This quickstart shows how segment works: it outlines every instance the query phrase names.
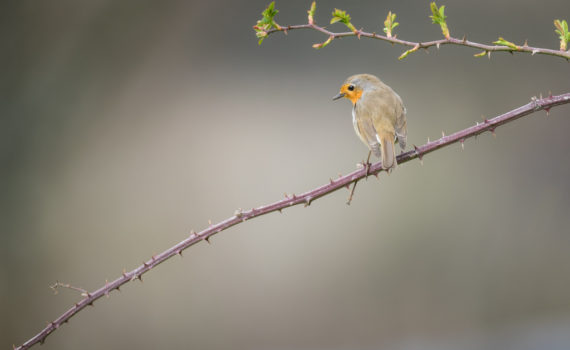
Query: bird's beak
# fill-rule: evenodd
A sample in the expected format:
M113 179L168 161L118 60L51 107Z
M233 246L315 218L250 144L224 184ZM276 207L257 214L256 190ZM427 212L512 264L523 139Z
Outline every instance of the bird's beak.
M343 93L339 93L339 94L333 97L333 100L337 100L345 96L347 94Z

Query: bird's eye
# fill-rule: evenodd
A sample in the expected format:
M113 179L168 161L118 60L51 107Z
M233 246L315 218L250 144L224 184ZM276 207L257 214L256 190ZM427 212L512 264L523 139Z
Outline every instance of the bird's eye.
M349 91L354 91L355 86L353 85L349 85L348 88Z

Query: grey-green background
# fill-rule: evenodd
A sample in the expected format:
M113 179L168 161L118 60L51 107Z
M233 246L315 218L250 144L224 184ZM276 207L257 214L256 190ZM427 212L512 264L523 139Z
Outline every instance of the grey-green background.
M276 201L286 193L301 193L355 169L367 152L353 132L349 101L330 101L347 75L365 72L378 75L401 95L408 109L409 144L419 144L466 127L527 103L533 95L570 92L570 64L561 58L500 53L488 58L473 58L474 50L450 46L413 54L403 61L396 60L404 48L373 40L341 39L321 51L310 46L327 38L315 32L298 31L272 36L259 47L251 27L268 1L21 1L4 1L0 8L1 43L0 118L1 195L0 346L6 348L25 341L81 297L68 289L54 296L48 286L57 280L92 290L188 236L188 232L229 217L238 208L249 208ZM548 118L543 111L497 129L497 138L487 134L466 142L464 152L458 144L398 168L392 175L359 183L353 205L345 206L347 191L332 194L305 208L297 207L253 220L215 236L211 246L201 243L146 275L144 283L132 283L81 313L47 339L43 349L428 349L568 349L570 345L570 106L553 109ZM488 43L502 36L517 43L558 48L552 19L570 17L568 0L445 1L448 23L454 36ZM398 37L415 40L440 38L440 29L430 21L428 1L319 1L316 20L325 25L334 6L349 11L356 26L380 33L388 9L398 13ZM277 1L280 24L304 24L310 1ZM345 30L339 23L330 29Z

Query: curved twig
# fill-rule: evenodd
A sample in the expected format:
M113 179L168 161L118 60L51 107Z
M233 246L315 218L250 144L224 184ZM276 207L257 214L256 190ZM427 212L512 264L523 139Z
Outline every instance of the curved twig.
M239 210L231 217L207 228L198 233L192 232L189 237L161 253L155 256L130 272L125 272L112 282L107 282L100 288L92 292L86 292L85 297L50 323L41 331L15 349L20 350L27 349L37 343L43 343L48 336L84 308L100 298L107 295L113 290L118 290L123 285L136 279L142 280L142 275L161 263L177 255L182 255L183 250L203 240L209 241L210 237L233 226L268 213L282 210L295 205L303 204L307 206L317 199L356 182L369 175L376 175L383 171L381 161L368 167L364 167L330 182L300 195L292 195L274 203L245 211ZM402 164L417 158L421 160L424 155L458 142L462 144L468 138L476 136L487 131L494 132L497 127L540 110L549 111L552 107L570 103L570 92L561 95L542 98L532 98L531 102L501 115L439 139L427 143L419 147L414 146L414 150L401 154L397 158L398 163Z

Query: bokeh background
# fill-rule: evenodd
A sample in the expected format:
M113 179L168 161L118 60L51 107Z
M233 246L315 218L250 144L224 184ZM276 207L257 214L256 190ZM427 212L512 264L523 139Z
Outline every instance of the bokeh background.
M259 47L251 27L269 1L20 1L1 2L0 156L1 165L0 308L0 347L24 342L81 297L68 289L55 296L47 286L58 280L92 290L183 239L190 233L232 215L237 208L250 208L278 200L286 193L301 193L351 171L368 153L354 134L348 101L331 102L341 82L351 74L366 72L379 76L402 96L408 110L409 144L418 144L458 130L526 103L534 96L569 92L570 64L561 58L500 53L487 58L473 58L474 50L460 47L443 47L396 60L404 48L370 40L342 39L319 51L310 46L327 38L315 32L297 31L271 36ZM496 139L488 134L467 141L463 152L458 144L398 168L395 173L359 183L352 206L345 205L347 190L324 197L307 208L297 207L253 220L214 237L211 246L201 243L146 275L144 283L132 283L81 313L48 338L42 349L185 349L570 349L570 105L529 116L498 129ZM518 43L558 48L552 19L570 17L568 0L535 1L525 0L444 2L452 35L488 43L501 36ZM440 38L440 29L429 20L429 1L318 1L316 22L326 24L334 7L348 10L356 26L380 33L388 10L398 13L398 37L416 40ZM278 1L278 24L304 24L309 1Z

